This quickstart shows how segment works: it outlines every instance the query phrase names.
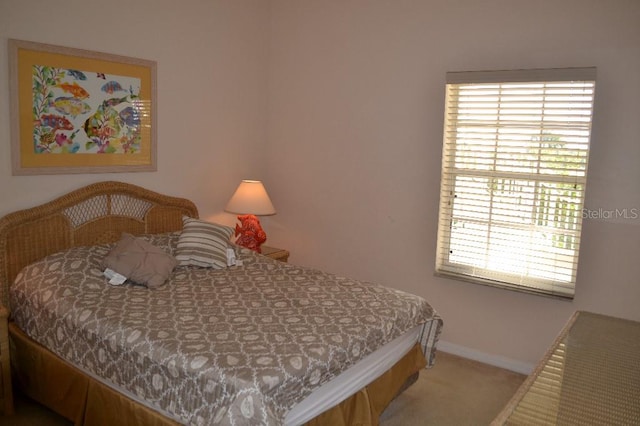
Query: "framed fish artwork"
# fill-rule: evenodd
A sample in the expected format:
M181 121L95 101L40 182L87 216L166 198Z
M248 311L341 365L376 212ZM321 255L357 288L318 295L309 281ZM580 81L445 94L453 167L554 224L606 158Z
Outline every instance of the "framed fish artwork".
M117 55L13 39L9 39L12 162L13 175L156 171L156 62Z

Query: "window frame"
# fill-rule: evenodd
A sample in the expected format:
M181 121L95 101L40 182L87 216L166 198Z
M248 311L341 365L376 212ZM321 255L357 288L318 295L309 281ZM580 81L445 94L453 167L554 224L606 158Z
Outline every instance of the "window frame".
M584 68L539 69L523 70L454 72L446 73L447 94L445 105L443 136L442 171L440 189L440 206L438 218L438 230L435 274L439 276L518 291L568 299L573 299L575 292L580 245L589 156L595 99L596 67ZM574 216L565 220L572 226L576 224L575 238L567 243L572 245L571 278L567 283L557 279L531 278L524 274L509 274L503 270L492 275L490 268L479 267L450 260L452 256L451 242L455 217L453 212L456 195L451 190L456 187L457 181L453 181L457 175L455 164L458 151L456 145L458 138L457 134L450 137L449 132L452 127L459 129L450 123L459 117L458 103L452 101L450 87L471 84L487 84L542 83L551 84L555 82L588 82L592 83L590 106L587 125L588 129L582 176L562 176L553 172L550 176L543 173L523 173L519 171L511 173L494 170L483 171L472 170L466 174L470 176L484 176L492 180L503 178L527 181L539 180L559 185L554 190L568 190L562 185L573 184L576 191L581 193L578 201L570 205ZM537 204L540 189L537 184L533 193L532 209L545 208ZM491 237L487 237L487 242L483 245L485 251L491 251ZM559 162L561 169L566 170L572 164ZM541 268L544 273L552 270L547 265ZM580 157L575 152L573 157L566 157L564 161ZM497 136L493 156L497 156ZM541 138L538 144L540 150L544 145ZM452 107L456 109L454 117L451 112ZM488 220L489 229L494 222ZM498 130L505 129L496 123ZM490 198L495 198L492 188ZM489 211L491 215L494 207L490 206ZM531 220L539 220L532 216ZM579 191L576 185L581 185ZM541 129L546 126L540 124ZM481 158L474 154L474 158ZM567 235L572 233L566 230Z

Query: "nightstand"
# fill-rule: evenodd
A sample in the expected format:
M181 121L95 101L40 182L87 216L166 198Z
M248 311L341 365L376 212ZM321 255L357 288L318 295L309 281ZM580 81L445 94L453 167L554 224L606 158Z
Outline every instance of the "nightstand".
M273 259L278 260L283 262L287 262L290 254L289 251L283 249L266 246L262 244L261 249L262 255L269 257Z
M11 378L9 345L8 332L8 317L9 313L8 309L0 305L0 396L2 400L2 407L5 416L13 414L13 399Z

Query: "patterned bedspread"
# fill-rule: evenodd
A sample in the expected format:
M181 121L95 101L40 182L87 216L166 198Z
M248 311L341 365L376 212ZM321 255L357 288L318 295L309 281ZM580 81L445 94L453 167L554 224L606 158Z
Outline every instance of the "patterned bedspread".
M28 335L64 359L132 395L181 422L194 425L225 424L279 425L292 407L315 389L378 348L416 325L425 324L431 331L432 338L426 348L427 359L431 360L442 322L437 314L422 298L399 291L273 260L238 247L238 257L244 261L244 266L220 270L191 267L176 267L168 284L153 290L130 284L110 286L98 265L113 245L76 248L50 256L25 268L17 278L10 295L14 321ZM179 235L175 233L146 237L154 244L173 252Z

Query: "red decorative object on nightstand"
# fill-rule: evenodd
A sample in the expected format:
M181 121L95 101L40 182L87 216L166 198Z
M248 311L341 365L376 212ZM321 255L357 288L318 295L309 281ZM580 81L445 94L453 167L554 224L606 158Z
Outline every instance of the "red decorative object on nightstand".
M238 218L242 225L236 224L235 231L235 236L238 237L235 243L242 246L261 253L260 245L266 241L266 234L262 228L258 217L252 214L248 214L244 215L239 215Z

